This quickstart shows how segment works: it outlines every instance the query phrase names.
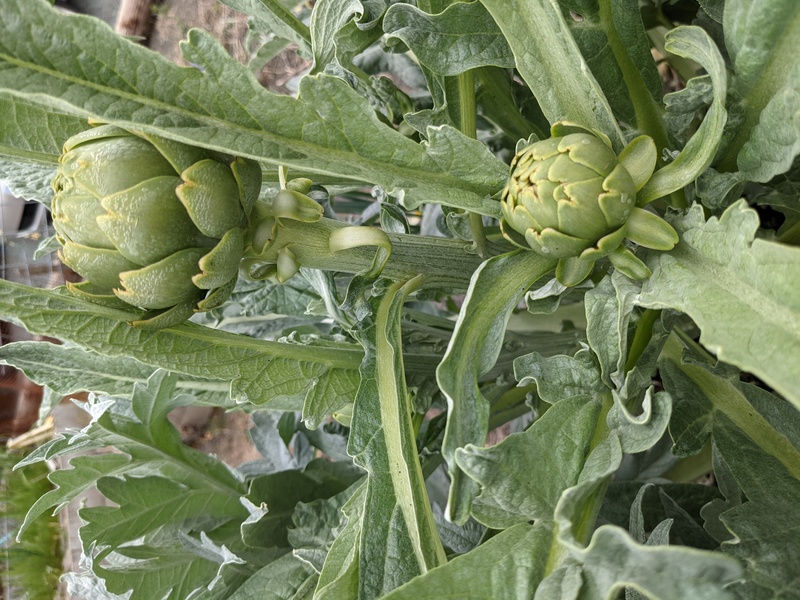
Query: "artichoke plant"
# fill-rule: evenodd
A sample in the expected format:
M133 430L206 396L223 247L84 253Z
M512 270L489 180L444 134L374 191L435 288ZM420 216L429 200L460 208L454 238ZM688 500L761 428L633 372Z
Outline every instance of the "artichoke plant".
M512 163L510 178L501 198L503 214L501 228L505 237L513 243L558 260L556 277L564 285L575 286L590 274L596 261L606 255L615 267L633 279L646 279L651 272L624 244L625 239L652 249L669 250L678 242L678 236L672 227L656 215L636 206L636 196L651 176L656 164L657 153L652 139L646 136L637 137L617 156L612 149L610 141L602 133L562 121L552 127L551 138L530 144L517 153Z
M258 163L242 158L232 158L141 132L133 132L105 124L68 139L53 184L53 220L63 262L85 279L83 283L69 286L72 292L93 301L120 307L136 307L147 311L134 323L155 328L180 323L194 312L216 307L229 296L237 280L239 265L244 253L248 220L260 192L261 172Z

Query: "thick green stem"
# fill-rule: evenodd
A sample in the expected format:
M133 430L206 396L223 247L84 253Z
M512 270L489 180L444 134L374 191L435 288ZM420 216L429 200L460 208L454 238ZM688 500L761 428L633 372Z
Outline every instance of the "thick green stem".
M599 2L599 13L611 50L620 69L634 109L636 126L645 134L653 138L658 151L659 163L663 165L661 157L663 150L669 148L669 139L662 115L663 111L650 92L637 66L633 63L615 26L613 16L612 2ZM670 202L674 208L686 208L687 204L684 195L680 190L670 194Z
M636 126L644 133L653 138L660 153L664 148L668 147L668 137L661 114L661 110L644 82L640 71L632 61L628 52L615 27L612 10L612 2L599 2L599 14L611 49L617 63L620 68L634 108Z
M420 274L427 276L423 286L455 291L467 290L471 276L481 263L480 257L468 251L468 245L461 241L435 237L387 233L392 249L391 254L380 275L393 280L408 280ZM349 226L341 222L324 218L311 224L287 219L280 220L274 238L263 253L256 258L267 263L276 262L280 249L289 248L301 266L330 271L356 274L371 269L375 255L375 248L370 246L355 247L334 252L330 249L330 237L332 232Z
M647 309L642 314L637 324L632 343L628 355L626 363L626 372L631 370L641 356L648 344L652 336L652 328L660 316L661 310Z
M712 463L712 447L710 442L704 446L702 451L698 454L681 459L662 476L676 483L691 483L695 482L701 477L711 472L713 468Z

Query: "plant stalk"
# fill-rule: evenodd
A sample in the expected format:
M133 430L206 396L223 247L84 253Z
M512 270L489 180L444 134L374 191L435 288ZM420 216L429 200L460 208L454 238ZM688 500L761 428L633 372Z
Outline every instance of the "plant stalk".
M481 258L475 254L468 252L468 245L461 241L437 237L387 233L392 249L391 254L382 271L381 276L398 281L408 280L423 273L426 277L422 288L435 288L452 291L462 291L467 290L471 276L481 263ZM372 268L376 250L372 246L363 246L345 249L335 252L331 251L329 241L332 232L349 226L338 221L324 218L311 224L282 218L276 228L275 236L264 253L256 257L267 263L276 262L280 249L286 248L290 249L301 266L329 271L357 274Z

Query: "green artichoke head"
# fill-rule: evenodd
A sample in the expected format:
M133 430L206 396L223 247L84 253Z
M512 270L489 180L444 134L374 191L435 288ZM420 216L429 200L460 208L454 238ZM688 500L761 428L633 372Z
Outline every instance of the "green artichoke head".
M85 279L83 283L70 286L71 291L90 300L119 307L130 305L148 311L136 324L153 327L163 327L182 322L195 311L208 310L221 304L232 292L245 248L245 234L249 217L260 191L261 173L259 165L251 160L228 157L145 133L129 131L106 124L74 136L66 141L53 184L55 194L51 208L62 261Z
M556 276L564 285L576 285L590 274L596 260L607 255L614 266L634 278L641 279L650 276L649 269L622 244L626 238L651 248L671 249L678 240L676 232L660 217L636 207L637 194L651 176L656 164L656 149L651 137L641 136L632 141L619 156L615 154L607 137L599 132L561 121L552 127L551 138L527 145L513 159L509 181L501 196L503 216L501 228L505 237L513 243L558 260Z

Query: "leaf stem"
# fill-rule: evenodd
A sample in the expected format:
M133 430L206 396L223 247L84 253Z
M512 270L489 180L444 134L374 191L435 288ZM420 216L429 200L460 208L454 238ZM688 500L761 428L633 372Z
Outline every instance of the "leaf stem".
M710 442L703 447L700 453L680 459L662 476L676 483L691 483L696 481L701 477L709 473L713 470L712 459L712 446Z
M633 62L615 26L613 14L612 2L600 2L598 6L600 19L603 25L611 50L620 69L634 109L636 125L642 132L653 138L660 154L663 149L668 147L669 141L659 107L643 80L641 72Z
M637 324L633 339L629 350L625 368L626 372L631 370L639 359L647 346L652 336L652 330L654 325L660 316L661 310L647 309L642 314Z
M427 236L387 233L392 250L382 272L381 276L397 281L407 280L423 273L427 277L422 285L426 288L454 291L467 290L472 273L480 266L481 258L475 254L468 252L468 246L463 241ZM333 251L330 245L330 237L336 231L348 226L344 223L324 218L314 223L306 223L282 218L276 228L274 238L263 253L255 257L267 263L275 262L281 249L285 247L290 249L301 266L329 271L357 274L372 267L375 256L374 246L362 246Z

